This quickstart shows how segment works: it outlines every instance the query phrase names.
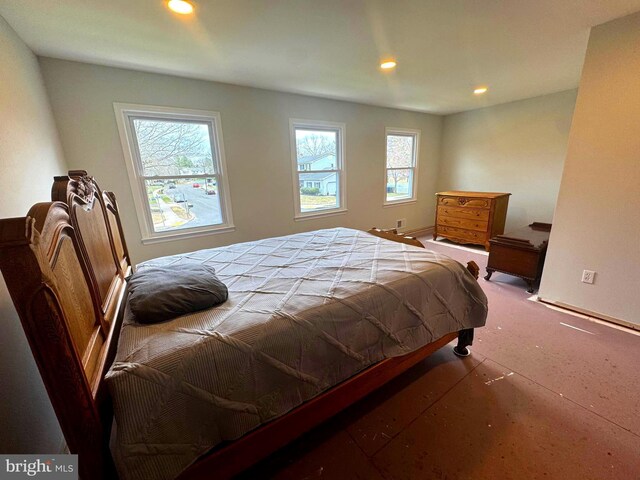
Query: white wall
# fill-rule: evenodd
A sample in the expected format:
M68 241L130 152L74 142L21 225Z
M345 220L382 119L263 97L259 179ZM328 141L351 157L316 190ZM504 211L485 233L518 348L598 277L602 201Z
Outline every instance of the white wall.
M439 190L462 190L508 192L512 193L509 202L506 231L527 225L534 221L551 223L558 193L576 95L575 89L558 93L446 116L444 120L440 170L437 184Z
M126 239L134 262L165 255L272 236L341 225L364 229L374 226L387 227L395 226L395 219L406 218L408 230L433 225L435 184L440 146L442 117L437 116L230 85L52 59L42 58L40 62L69 167L86 169L96 177L102 187L115 192L121 208ZM142 246L113 107L113 102L121 102L219 111L221 115L232 202L235 232ZM289 138L289 118L313 119L346 123L347 215L294 222L291 156ZM384 189L385 127L421 129L419 192L417 204L383 208Z
M592 29L581 79L552 233L539 296L545 300L559 302L640 325L640 89L640 12ZM582 269L596 270L594 285L581 283Z
M1 16L0 19L0 218L23 216L36 201L49 201L53 176L64 174L66 170L58 138L36 58ZM60 451L62 444L62 435L4 281L0 279L0 422L0 453L54 453Z

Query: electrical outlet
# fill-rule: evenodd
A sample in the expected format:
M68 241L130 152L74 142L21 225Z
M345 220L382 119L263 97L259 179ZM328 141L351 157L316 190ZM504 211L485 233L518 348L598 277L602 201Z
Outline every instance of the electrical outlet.
M396 221L396 228L401 228L405 227L406 221L406 219L399 219L397 220Z
M582 282L584 283L593 284L594 282L596 271L584 270L582 276Z

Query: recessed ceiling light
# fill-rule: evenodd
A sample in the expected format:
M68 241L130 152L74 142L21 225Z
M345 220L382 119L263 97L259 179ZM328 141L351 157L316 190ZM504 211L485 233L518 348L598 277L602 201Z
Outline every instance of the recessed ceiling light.
M179 14L183 14L184 15L193 13L194 8L192 3L188 1L184 0L168 0L168 7L173 11Z
M387 61L385 61L380 64L380 68L386 70L395 68L397 64L395 61L391 60Z
M476 95L480 95L485 93L488 91L488 87L484 87L478 87L474 89L473 93Z

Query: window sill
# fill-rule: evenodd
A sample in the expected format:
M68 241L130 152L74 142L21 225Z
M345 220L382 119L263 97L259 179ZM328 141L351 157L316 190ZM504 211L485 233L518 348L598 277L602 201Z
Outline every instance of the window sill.
M383 208L396 206L401 205L413 204L417 203L417 199L406 199L408 200L404 200L390 201L391 202L385 201L383 204Z
M342 215L347 213L347 209L333 209L327 211L323 213L316 212L308 214L299 214L294 217L294 221L302 221L306 220L317 219L330 216Z
M198 237L232 232L236 230L234 225L226 225L216 228L210 228L205 230L178 232L176 232L164 235L142 238L141 241L143 245L149 245L171 241L184 240Z

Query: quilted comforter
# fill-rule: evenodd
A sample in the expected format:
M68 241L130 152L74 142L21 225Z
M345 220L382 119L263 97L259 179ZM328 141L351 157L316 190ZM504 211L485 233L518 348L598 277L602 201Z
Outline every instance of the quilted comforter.
M106 378L113 399L117 433L113 449L121 479L172 479L200 455L223 441L232 440L279 416L384 358L404 355L451 332L483 326L487 316L487 299L476 281L461 264L445 256L424 249L381 239L360 231L336 228L250 242L157 259L141 264L139 268L158 265L179 267L189 261L210 264L230 291L226 304L154 325L135 324L127 313L121 333L116 358Z

